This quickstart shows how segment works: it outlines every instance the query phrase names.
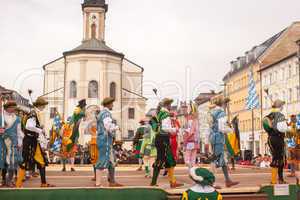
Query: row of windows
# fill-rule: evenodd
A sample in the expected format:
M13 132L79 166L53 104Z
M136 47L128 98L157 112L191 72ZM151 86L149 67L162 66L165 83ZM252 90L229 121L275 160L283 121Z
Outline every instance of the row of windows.
M235 81L234 81L232 85L228 85L228 89L229 93L233 92L241 88L243 88L247 86L248 85L247 76L244 76L239 79Z
M98 98L99 96L98 92L99 92L98 82L94 80L93 80L89 82L88 87L88 98ZM72 98L77 98L77 82L75 81L71 81L70 84L70 90L69 97ZM110 85L110 97L116 98L116 84L115 82L111 82Z
M299 67L297 66L293 66L289 64L287 67L282 67L281 69L272 71L265 75L264 75L263 79L264 78L263 84L266 86L267 85L273 84L274 82L281 81L292 78L292 77L297 75L299 72Z
M252 120L250 119L246 120L244 120L240 121L239 128L240 126L240 131L244 132L251 131L252 129ZM254 130L260 130L261 128L261 122L260 118L255 118L254 121Z

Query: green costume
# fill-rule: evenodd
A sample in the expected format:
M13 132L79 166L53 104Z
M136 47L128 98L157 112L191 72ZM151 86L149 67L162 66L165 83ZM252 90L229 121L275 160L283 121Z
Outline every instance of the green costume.
M191 189L190 189L185 192L184 192L182 196L182 200L222 200L222 196L216 191L205 193L204 191L206 190L199 190L194 191Z
M145 127L143 126L142 126L138 128L135 136L133 142L133 144L135 148L135 156L138 160L139 159L141 158L141 154L140 153L143 140L144 131Z
M150 125L144 127L144 134L141 146L141 154L145 156L149 156L154 157L158 154L157 153L155 146L155 138L156 134L152 129Z
M200 168L194 167L190 169L190 175L191 179L195 181L196 184L192 187L183 193L181 200L222 200L222 196L215 189L212 185L214 184L215 180L215 176L208 170L204 168Z

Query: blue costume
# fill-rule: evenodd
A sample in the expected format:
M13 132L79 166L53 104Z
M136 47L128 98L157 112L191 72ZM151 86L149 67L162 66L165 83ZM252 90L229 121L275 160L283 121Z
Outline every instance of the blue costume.
M113 150L114 131L112 132L106 129L104 122L106 118L112 119L112 116L108 109L103 109L100 113L97 118L97 145L99 152L99 156L97 162L95 166L96 169L107 169L115 166L115 156Z
M232 131L230 127L228 125L226 114L223 108L218 106L212 110L211 113L212 121L210 135L209 137L213 152L213 156L211 160L213 160L217 168L221 167L225 178L225 181L226 187L230 187L238 184L238 182L234 182L230 179L227 166L227 163L225 159L225 140L226 134Z
M210 135L209 137L213 152L217 159L213 160L216 165L216 167L221 167L226 166L225 157L225 151L224 147L225 143L225 135L220 131L218 123L219 119L226 117L226 115L223 109L222 108L219 108L212 110L211 113L213 119L211 129Z
M21 165L22 161L22 153L20 149L18 149L18 126L22 125L21 124L20 118L18 116L12 126L6 129L4 135L2 136L3 138L4 143L7 149L6 150L6 160L8 168L8 170L14 170L18 169L20 163Z
M6 113L4 113L4 117L5 125L6 127L4 132L0 137L0 167L2 170L2 184L4 185L11 186L13 181L13 177L14 173L22 162L22 151L19 147L23 146L22 145L23 133L21 130L21 119L14 114ZM6 179L6 175L8 171L8 176Z

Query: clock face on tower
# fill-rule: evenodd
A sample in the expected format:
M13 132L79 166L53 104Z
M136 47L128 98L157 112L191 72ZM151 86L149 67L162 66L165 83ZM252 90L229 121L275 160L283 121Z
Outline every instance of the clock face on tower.
M97 20L97 16L94 14L92 14L90 18L90 22L93 23L95 23Z

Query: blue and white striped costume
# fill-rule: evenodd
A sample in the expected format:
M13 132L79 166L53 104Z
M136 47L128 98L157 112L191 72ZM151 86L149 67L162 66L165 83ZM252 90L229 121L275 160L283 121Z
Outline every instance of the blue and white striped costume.
M117 127L113 122L112 116L110 112L107 108L104 108L99 114L97 118L97 147L99 151L99 156L95 166L96 169L107 169L115 166L115 157L113 147L113 141L115 136L115 132L117 129Z

